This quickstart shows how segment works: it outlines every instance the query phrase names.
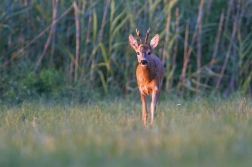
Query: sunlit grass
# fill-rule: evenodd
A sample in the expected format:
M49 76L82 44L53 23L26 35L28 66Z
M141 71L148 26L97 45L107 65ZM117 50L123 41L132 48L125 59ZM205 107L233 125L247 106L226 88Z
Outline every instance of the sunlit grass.
M110 99L76 105L72 105L54 102L50 103L42 102L26 102L16 106L0 106L0 166L107 166L250 166L252 163L252 121L251 117L252 109L251 100L236 97L227 100L218 98L185 100L166 98L161 98L157 108L157 116L155 126L143 126L141 122L141 102L136 98L127 98Z

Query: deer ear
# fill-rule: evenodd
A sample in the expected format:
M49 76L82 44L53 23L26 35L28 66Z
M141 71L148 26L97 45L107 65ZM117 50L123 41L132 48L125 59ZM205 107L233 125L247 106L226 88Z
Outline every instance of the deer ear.
M151 48L153 49L158 45L159 39L159 35L157 34L151 39L150 44Z
M129 43L132 48L136 50L138 46L138 42L137 41L133 36L133 35L130 34L129 37Z

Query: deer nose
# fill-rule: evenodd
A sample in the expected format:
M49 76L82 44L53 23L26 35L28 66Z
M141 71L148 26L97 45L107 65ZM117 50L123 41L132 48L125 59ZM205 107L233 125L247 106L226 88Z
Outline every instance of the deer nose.
M148 61L146 60L141 60L140 64L145 65L149 64L148 63Z

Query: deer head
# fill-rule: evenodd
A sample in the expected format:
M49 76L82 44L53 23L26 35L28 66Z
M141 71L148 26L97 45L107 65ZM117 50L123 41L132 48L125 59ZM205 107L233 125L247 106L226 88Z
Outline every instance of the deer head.
M150 44L147 44L149 34L150 30L150 29L147 30L145 40L143 44L142 41L139 30L137 29L136 28L136 33L139 39L140 42L139 45L137 41L130 33L129 38L129 43L132 48L136 51L138 59L138 63L142 65L142 66L146 66L148 64L150 57L152 54L153 49L158 45L159 39L159 35L157 34L151 39Z

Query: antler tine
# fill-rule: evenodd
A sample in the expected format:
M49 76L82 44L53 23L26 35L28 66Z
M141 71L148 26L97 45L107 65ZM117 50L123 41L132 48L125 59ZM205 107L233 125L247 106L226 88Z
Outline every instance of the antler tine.
M145 42L146 45L147 43L148 37L150 32L150 28L149 28L146 33Z
M139 39L141 44L142 44L142 41L140 36L140 32L137 28L136 31L136 33Z

